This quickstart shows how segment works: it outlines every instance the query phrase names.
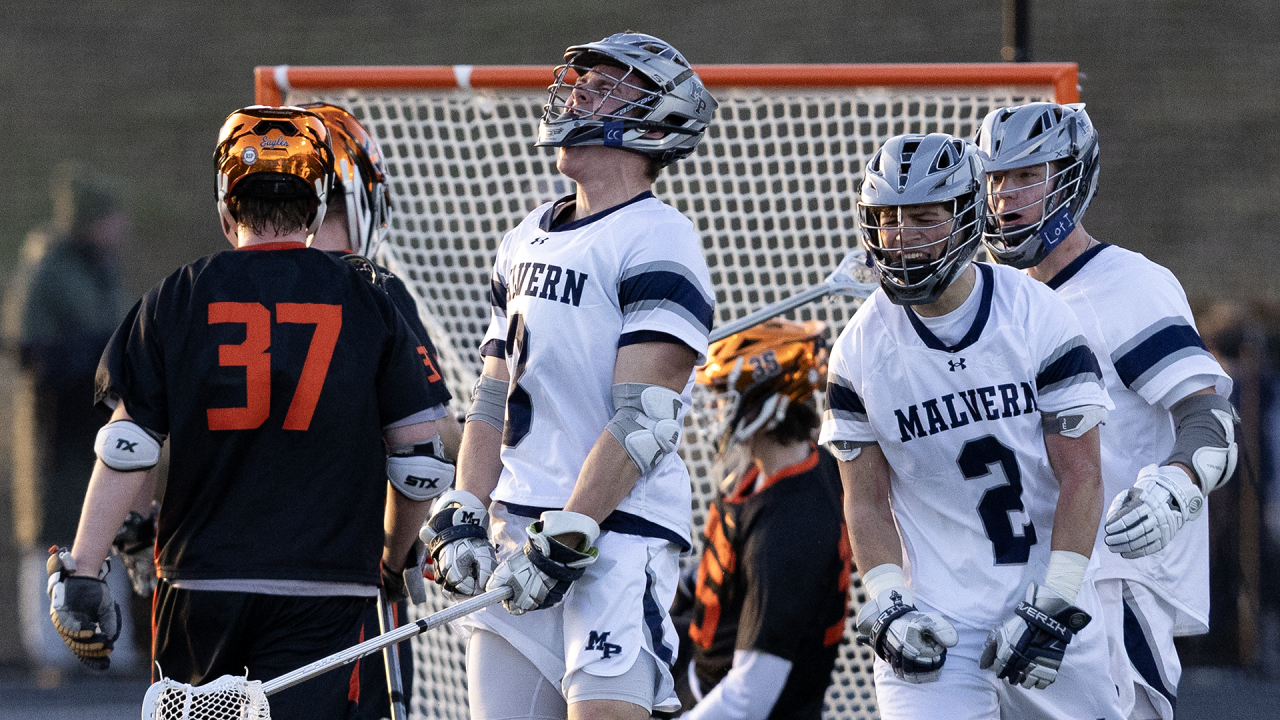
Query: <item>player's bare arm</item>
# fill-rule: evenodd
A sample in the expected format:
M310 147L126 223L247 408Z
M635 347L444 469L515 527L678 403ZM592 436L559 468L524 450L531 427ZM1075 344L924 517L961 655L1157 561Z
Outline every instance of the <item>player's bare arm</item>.
M150 469L125 472L108 467L100 458L96 461L86 495L71 555L77 567L73 574L96 577L100 566L110 551L111 543L129 511L135 509L136 499L143 495ZM119 403L112 415L111 422L132 420L123 403Z
M487 510L491 500L491 496L498 483L502 468L501 456L502 431L489 423L469 417L462 434L461 445L458 452L458 477L455 489L468 492L478 498ZM484 359L482 377L491 379L487 382L509 383L510 377L504 357L490 356Z
M1045 434L1045 444L1050 464L1059 482L1059 496L1055 512L1051 548L1055 551L1070 551L1088 558L1091 554L1102 512L1102 487L1099 430L1095 427L1079 437L1074 439L1061 434Z
M844 492L844 510L856 567L870 569L888 563L901 567L903 563L900 537L893 517L889 496L890 476L888 462L877 444L865 446L858 455L850 461L842 461L839 465Z
M587 457L565 510L587 515L598 523L608 516L631 491L641 472L625 448L607 428L601 434ZM697 359L695 351L686 346L671 343L654 342L630 345L619 349L614 374L614 384L633 383L662 386L678 394L683 390ZM560 540L571 546L582 540L573 534Z
M406 558L430 509L430 500L413 500L388 485L385 521L386 542L382 559L387 568L397 573L404 569ZM435 420L401 427L389 428L383 432L386 445L393 448L428 443L439 436Z

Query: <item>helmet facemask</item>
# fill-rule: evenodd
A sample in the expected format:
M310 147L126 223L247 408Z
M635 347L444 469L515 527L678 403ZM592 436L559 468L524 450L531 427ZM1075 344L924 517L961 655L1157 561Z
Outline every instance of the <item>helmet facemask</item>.
M951 201L951 216L937 223L926 225L904 225L903 206L879 206L859 204L864 241L883 284L888 283L895 288L891 298L904 304L923 304L935 301L971 259L979 243L977 195L962 200ZM949 226L949 231L938 239L921 243L911 243L909 238L932 235ZM883 214L888 208L896 212L896 224L884 224ZM895 248L884 243L886 236L900 238Z
M1018 187L1002 186L997 190L993 172L988 179L984 240L998 259L1020 269L1025 269L1039 264L1075 227L1076 221L1071 212L1070 202L1077 194L1082 178L1083 163L1076 161L1061 163L1049 162L1043 163L1045 179ZM1002 196L1027 193L1033 196L1022 205L1000 209L999 202ZM1018 216L1013 224L1008 221L1011 215ZM1055 164L1066 166L1059 170L1054 170Z

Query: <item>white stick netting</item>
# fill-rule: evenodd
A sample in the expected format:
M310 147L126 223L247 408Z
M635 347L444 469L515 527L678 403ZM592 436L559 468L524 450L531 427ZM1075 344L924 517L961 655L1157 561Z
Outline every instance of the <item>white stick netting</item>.
M145 698L142 716L143 720L270 720L268 701L260 681L250 681L242 677L222 676L203 686L196 687L166 679L152 685Z
M654 193L692 219L701 235L716 294L716 323L720 325L822 281L857 242L854 206L864 164L887 137L906 132L944 132L970 138L990 108L1053 98L1052 87L893 88L711 88L721 106L697 154L663 171ZM533 147L545 91L517 89L395 91L338 89L330 91L291 91L286 102L326 101L348 107L381 142L391 174L394 213L383 254L415 292L428 329L441 352L456 410L463 411L481 364L477 351L489 320L488 277L501 237L539 204L572 192L572 183L555 171L553 151ZM451 630L441 629L418 638L412 717L467 718L462 646ZM852 720L876 718L870 650L854 645L848 632L827 699L825 717ZM682 452L693 480L695 535L700 532L715 487L710 446L701 435L710 422L701 393L696 393ZM836 299L787 313L793 319L824 320L833 339L856 310L858 301ZM440 610L446 603L435 596L422 613ZM865 599L856 580L852 589L855 605Z

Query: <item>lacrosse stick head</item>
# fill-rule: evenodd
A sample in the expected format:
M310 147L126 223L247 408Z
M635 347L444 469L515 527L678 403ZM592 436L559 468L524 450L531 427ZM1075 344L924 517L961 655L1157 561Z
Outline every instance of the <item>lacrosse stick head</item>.
M141 715L142 720L271 720L268 702L260 681L250 681L246 677L222 676L209 683L197 687L165 678L151 685L146 694Z
M863 248L855 248L848 251L835 269L824 282L834 288L832 294L863 299L867 298L880 287L878 274Z

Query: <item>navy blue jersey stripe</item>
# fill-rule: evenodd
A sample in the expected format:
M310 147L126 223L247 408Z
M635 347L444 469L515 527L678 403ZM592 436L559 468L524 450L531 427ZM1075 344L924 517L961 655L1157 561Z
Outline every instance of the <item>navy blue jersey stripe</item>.
M1168 700L1176 715L1176 693L1165 686L1162 680L1155 656L1141 624L1127 600L1123 604L1123 634L1126 651L1130 661L1145 681Z
M629 345L651 342L660 342L678 345L688 346L688 343L671 334L659 331L647 330L642 330L633 332L621 333L616 347L620 348Z
M558 217L568 202L576 201L576 195L569 195L554 202L539 221L540 229L550 232L561 232L577 229L590 224L628 206L647 199L655 197L651 191L645 191L630 199L587 217L561 224L556 224Z
M979 310L971 326L963 338L953 346L947 346L928 329L909 306L903 306L913 329L929 349L955 353L967 348L979 339L990 316L994 287L994 274L991 268L983 263L973 263L982 272L983 284Z
M680 547L682 551L692 550L691 544L676 532L636 515L619 510L615 510L599 524L601 531L619 532L618 533L666 540ZM543 512L561 510L562 508L538 507L500 501L510 513L518 516L538 519Z
M1190 325L1179 323L1164 328L1154 333L1115 361L1116 371L1125 386L1132 389L1133 384L1146 372L1165 358L1176 352L1190 348L1198 348L1207 352L1205 345L1196 331Z
M866 414L865 405L855 391L840 385L829 383L827 390L827 399L830 409Z
M649 307L647 303L666 301L673 302L686 310L692 318L710 332L713 322L713 307L704 297L702 291L687 278L675 272L658 270L639 274L625 279L619 285L619 304L626 315L632 306Z
M1094 257L1110 245L1106 243L1102 243L1087 250L1071 262L1045 284L1050 288L1056 290L1073 277Z
M496 279L491 279L490 284L490 300L491 306L502 310L505 315L506 311L507 291L507 286Z
M1100 366L1093 352L1085 345L1077 345L1069 350L1039 373L1036 378L1037 391L1041 391L1047 387L1080 375L1092 374L1097 380L1101 381L1101 371Z
M480 353L481 357L494 357L505 358L506 353L505 340L493 339L483 344L480 349Z
M663 610L653 596L654 584L654 578L652 572L646 567L646 586L642 601L644 621L648 629L655 655L669 667L673 665L675 659L671 647L665 642L663 626L664 614Z

